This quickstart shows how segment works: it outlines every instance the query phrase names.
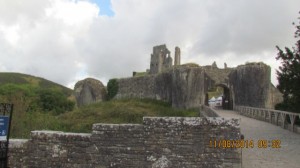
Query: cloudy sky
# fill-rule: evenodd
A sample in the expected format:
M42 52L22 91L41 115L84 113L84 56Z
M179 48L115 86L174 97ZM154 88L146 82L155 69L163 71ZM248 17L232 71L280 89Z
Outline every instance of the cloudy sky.
M19 72L42 77L72 88L76 81L89 77L97 78L105 84L111 78L127 77L132 75L132 71L143 71L148 68L153 45L166 44L173 57L175 46L179 46L181 50L182 63L194 62L200 65L208 65L215 61L222 69L225 61L229 67L233 67L246 62L262 61L272 66L272 83L277 84L275 70L280 64L275 58L277 52L275 46L278 45L282 48L286 46L291 47L297 41L293 36L295 30L291 22L298 22L300 2L299 0L190 0L25 0L0 0L0 72Z

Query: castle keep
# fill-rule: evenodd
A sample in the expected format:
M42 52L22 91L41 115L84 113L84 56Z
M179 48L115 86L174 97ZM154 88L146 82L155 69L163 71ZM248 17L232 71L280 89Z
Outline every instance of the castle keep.
M150 70L150 74L156 74L166 70L172 67L173 65L173 60L171 56L171 53L167 48L165 44L161 45L153 47L153 52L151 55ZM180 65L180 49L181 48L177 47L175 49L175 58L174 65Z

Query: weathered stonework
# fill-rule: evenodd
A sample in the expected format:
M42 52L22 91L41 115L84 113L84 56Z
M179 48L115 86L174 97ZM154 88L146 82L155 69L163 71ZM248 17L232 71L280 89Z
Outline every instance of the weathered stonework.
M222 167L240 167L241 163L241 150L235 149L213 148L209 147L210 141L216 139L236 140L240 138L240 123L239 119L215 118L206 118L192 117L188 118L178 117L145 117L142 125L136 124L94 124L92 134L81 134L46 131L33 131L30 140L12 140L10 144L9 163L9 167L33 167L46 168L51 167L76 168L92 168L121 167L125 168L138 167L148 168L155 167L170 167L174 168L189 167L217 168Z
M224 109L233 109L234 105L239 105L255 107L269 108L274 109L275 105L283 101L282 94L272 84L270 80L270 67L263 63L249 63L233 68L229 68L225 62L224 69L218 68L215 61L212 65L204 66L199 66L195 64L187 64L174 66L163 71L155 71L154 75L148 75L137 77L118 79L119 87L119 91L116 98L148 98L162 100L171 103L172 107L181 108L194 108L199 107L202 105L208 105L208 97L207 93L210 88L218 87L222 87L224 91L222 101L222 105ZM164 45L154 47L154 53L161 51L164 51ZM180 49L177 49L176 57L177 55L177 65L180 58ZM156 47L162 47L162 49Z
M202 105L208 105L208 93L209 88L222 87L224 91L222 101L222 105L224 109L233 109L234 105L268 108L274 109L275 105L283 101L282 94L272 84L270 80L270 67L263 63L249 63L233 68L229 68L224 62L224 69L218 68L216 61L212 65L200 66L194 63L180 65L180 50L177 46L175 49L175 66L172 65L172 59L166 45L160 45L154 47L151 55L150 70L143 73L133 72L134 77L118 79L118 92L115 99L126 98L147 98L161 100L171 103L174 108L196 108ZM87 79L79 82L75 85L75 93L78 106L101 101L106 97L106 90L101 82L93 79Z
M241 65L236 68L229 76L229 82L232 89L233 96L234 98L234 102L236 105L245 106L265 108L274 108L275 104L279 102L281 97L276 88L272 86L270 79L271 70L270 66L260 62L261 63L249 63L245 65Z
M171 52L168 49L165 44L161 45L155 46L153 48L153 52L151 55L150 68L149 73L152 74L157 74L169 69L172 68L173 64L173 60L171 56ZM179 47L175 47L174 64L176 66L180 65L181 58L180 49ZM133 77L135 75L134 73Z
M175 47L175 54L174 58L175 56L174 65L177 66L181 64L181 52L179 47Z
M118 79L119 90L115 98L117 99L124 98L150 98L154 99L161 100L172 103L172 107L181 108L191 108L200 107L200 104L204 104L204 96L207 88L204 87L205 75L204 70L200 67L195 67L177 66L167 71L160 73L156 75L148 75L140 77Z
M283 94L271 83L270 82L270 87L269 87L270 89L267 102L266 103L265 109L266 108L274 109L275 105L279 103L283 102Z
M170 52L167 48L165 44L163 45L161 45L153 47L153 53L151 55L150 70L150 74L156 74L161 72L173 66L171 55L170 57Z
M105 100L107 92L105 87L104 86L101 81L92 78L88 78L77 82L75 85L74 90L77 103L78 106L88 105L89 104L97 102L101 102L101 101Z

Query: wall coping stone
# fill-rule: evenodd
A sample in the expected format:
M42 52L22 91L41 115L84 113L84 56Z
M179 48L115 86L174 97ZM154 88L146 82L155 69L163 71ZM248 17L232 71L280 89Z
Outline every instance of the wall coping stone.
M9 148L23 148L23 145L29 141L28 139L10 139L9 142Z
M34 139L44 139L42 140L51 139L66 139L68 137L72 137L74 139L89 139L91 137L91 133L73 133L69 132L55 131L41 130L43 131L31 131L31 138Z
M211 125L223 125L232 126L238 128L240 128L240 118L219 117L144 117L143 120L146 125L148 121L152 121L149 123L153 123L153 121L162 122L174 123L178 125L188 125L192 126Z

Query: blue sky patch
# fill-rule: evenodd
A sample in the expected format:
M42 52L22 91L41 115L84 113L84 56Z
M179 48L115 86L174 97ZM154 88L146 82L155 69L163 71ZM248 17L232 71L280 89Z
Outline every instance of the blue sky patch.
M114 16L114 12L112 11L111 2L110 0L91 0L91 2L95 3L99 6L100 10L100 15Z

